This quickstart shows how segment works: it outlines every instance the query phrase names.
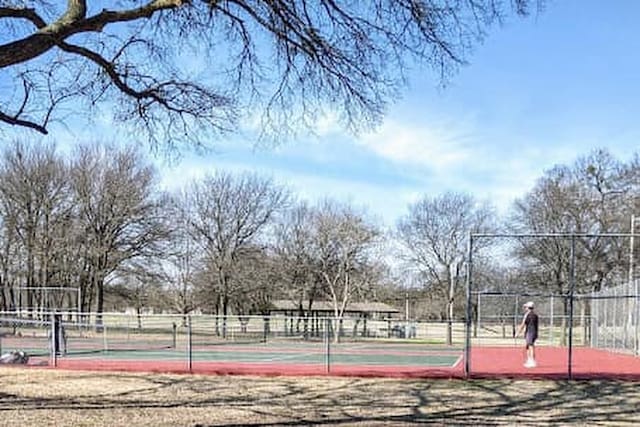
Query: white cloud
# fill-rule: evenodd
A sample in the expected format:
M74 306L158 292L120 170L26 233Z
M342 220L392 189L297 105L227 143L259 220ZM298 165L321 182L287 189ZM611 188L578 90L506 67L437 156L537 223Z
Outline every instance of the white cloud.
M468 143L470 133L467 129L468 125L462 123L458 127L442 123L429 127L392 120L388 120L377 132L365 135L358 139L358 143L366 146L379 156L395 163L417 166L424 166L437 171L441 171L459 166L471 160L474 156L474 150Z

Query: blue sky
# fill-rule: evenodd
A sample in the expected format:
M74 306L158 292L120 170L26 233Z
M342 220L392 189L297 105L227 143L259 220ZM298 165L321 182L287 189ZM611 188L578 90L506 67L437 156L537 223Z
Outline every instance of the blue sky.
M384 122L378 129L358 136L349 135L337 127L330 117L318 125L316 136L302 136L276 147L260 148L239 137L220 142L215 153L204 155L186 154L179 163L167 164L156 158L166 188L177 188L191 178L217 170L258 172L290 187L299 197L313 201L327 196L362 207L390 227L407 211L408 205L424 195L435 196L447 191L466 192L481 200L489 200L505 213L514 198L523 196L546 170L557 164L568 164L596 148L605 147L621 160L627 160L639 148L640 133L640 29L636 21L640 13L640 2L629 0L606 2L591 0L548 1L545 11L525 19L509 18L504 26L494 28L483 44L469 56L469 63L453 76L446 87L441 87L436 75L428 70L415 70L401 99L391 106ZM52 135L58 143L66 143L64 133ZM68 133L77 136L87 129Z
M335 127L330 119L319 125L317 137L300 138L275 148L262 149L237 141L222 145L217 153L203 157L187 156L179 164L163 168L168 185L175 185L185 178L218 168L228 170L257 171L291 187L300 197L311 200L329 196L364 208L390 226L407 211L408 205L424 195L434 196L446 191L467 192L482 200L490 200L504 213L514 198L523 196L546 170L557 164L568 164L596 148L605 147L621 160L627 160L639 146L640 136L640 28L637 24L640 2L623 0L613 2L566 0L549 3L543 12L525 19L510 19L503 27L494 29L487 39L469 58L469 62L442 89L435 75L427 70L414 73L403 98L391 107L381 128L354 138Z

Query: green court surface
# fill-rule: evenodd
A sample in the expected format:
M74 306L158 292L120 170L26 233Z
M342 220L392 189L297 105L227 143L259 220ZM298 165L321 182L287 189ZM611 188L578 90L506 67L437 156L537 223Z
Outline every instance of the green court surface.
M462 350L458 348L446 347L423 344L404 344L380 342L327 344L320 342L274 341L267 343L240 344L236 343L200 343L192 345L190 357L187 344L179 343L174 347L165 343L149 342L111 342L109 347L104 348L98 340L69 340L67 351L60 359L106 360L113 361L121 360L144 361L182 361L224 363L243 363L321 365L327 362L327 355L332 364L390 366L451 367L456 365L461 358ZM3 351L20 350L32 356L46 357L49 353L43 342L35 343L31 340L25 338L17 340L5 340Z
M266 351L252 352L247 349L246 351L196 351L192 353L192 362L222 362L245 363L279 363L302 364L323 364L326 360L326 354L321 353L289 352ZM330 354L331 363L337 364L396 366L433 366L441 367L454 366L460 358L460 354L452 354L448 355L440 354L407 355L399 354L368 354L364 353L354 354L335 352ZM137 350L133 351L125 350L112 350L105 352L70 353L63 357L70 358L87 358L113 360L123 359L132 360L185 360L188 356L186 352L175 350Z

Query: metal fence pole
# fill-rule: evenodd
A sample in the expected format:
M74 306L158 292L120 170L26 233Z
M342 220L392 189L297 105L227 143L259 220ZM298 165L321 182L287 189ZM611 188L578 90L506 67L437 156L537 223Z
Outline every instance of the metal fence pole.
M477 337L477 331L482 329L481 328L481 322L480 324L481 318L481 312L482 314L481 307L481 295L479 292L477 295L476 321L476 323L474 331L474 337L478 338Z
M595 297L595 291L592 291L591 294L592 297L590 302L591 306L590 316L591 320L590 322L591 332L590 343L592 348L598 348L598 330L597 330L599 315L599 301Z
M568 359L568 379L571 380L573 376L572 372L573 342L573 322L575 279L575 254L576 238L573 234L571 237L570 254L570 281L569 304L569 316Z
M470 233L468 243L467 264L466 291L466 312L465 335L465 348L464 352L465 356L464 373L465 378L469 378L471 373L471 365L470 361L471 347L471 323L472 319L471 310L471 303L472 271L473 264L472 260L473 240L473 235Z
M515 337L516 333L519 322L518 318L519 316L520 309L518 295L516 295L514 299L514 314L512 320L512 337L516 338Z
M603 316L603 331L605 335L603 340L605 349L609 346L609 342L611 334L609 330L609 326L610 316L609 317L610 302L608 298L603 300L603 311L604 315ZM601 290L601 294L608 296L609 292L606 291L602 292Z
M188 315L187 320L187 355L188 369L189 373L193 373L193 363L192 340L192 319L191 315Z
M103 352L105 352L105 354L108 350L108 345L107 328L105 322L103 321L101 326L102 330L103 338Z
M49 334L50 341L49 345L50 351L50 356L51 362L53 367L57 367L57 357L56 340L57 320L55 314L51 313L50 316L50 326L51 328Z
M633 327L633 321L632 317L633 311L632 305L633 301L629 296L631 293L631 283L628 283L622 286L623 298L622 304L623 306L623 317L622 321L623 335L623 348L626 350L633 350L633 343L632 339Z
M172 348L175 349L176 349L177 343L177 325L175 321L172 324Z
M613 290L614 300L613 298L614 306L613 312L614 318L613 316L614 346L613 344L614 349L618 349L621 341L619 334L619 315L621 311L619 307L618 289L617 285Z
M325 363L326 373L329 374L330 372L331 363L330 359L331 335L330 331L331 329L331 318L326 318L325 321Z
M640 356L640 337L639 333L640 313L640 300L639 289L640 279L636 279L634 282L635 293L634 302L635 324L634 332L635 336L635 354Z
M550 345L554 345L554 303L555 303L553 294L550 297L550 317L549 338L549 343Z

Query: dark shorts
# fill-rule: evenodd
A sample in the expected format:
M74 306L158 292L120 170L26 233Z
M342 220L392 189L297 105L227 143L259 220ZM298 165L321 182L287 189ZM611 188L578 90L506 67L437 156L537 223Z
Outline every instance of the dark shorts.
M525 334L525 338L526 344L528 346L534 345L537 338L537 334L533 332L528 332Z

